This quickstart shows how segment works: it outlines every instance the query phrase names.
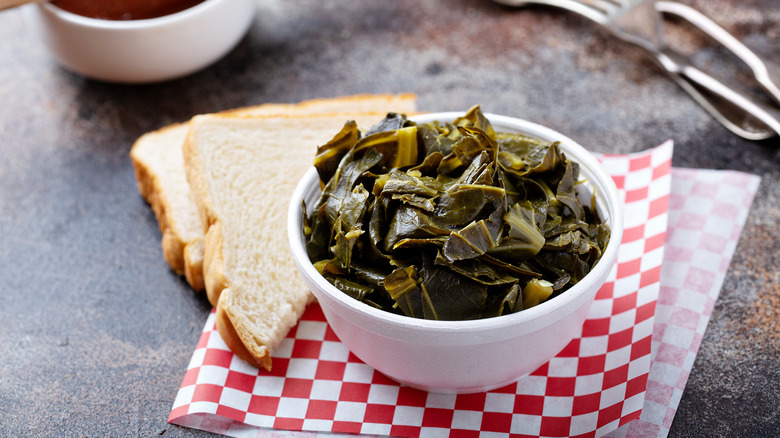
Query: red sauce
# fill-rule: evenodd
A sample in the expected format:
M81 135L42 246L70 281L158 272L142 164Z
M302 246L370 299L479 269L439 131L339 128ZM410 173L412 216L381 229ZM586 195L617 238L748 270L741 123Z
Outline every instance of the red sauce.
M206 0L80 0L55 0L51 3L64 10L87 17L110 20L131 20L155 18L179 12L201 3Z

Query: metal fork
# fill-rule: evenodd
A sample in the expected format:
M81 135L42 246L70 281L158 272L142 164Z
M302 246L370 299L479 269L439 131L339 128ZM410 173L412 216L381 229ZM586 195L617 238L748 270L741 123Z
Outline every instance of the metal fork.
M717 120L733 133L750 140L763 140L780 134L780 121L764 107L730 88L692 65L689 59L669 47L664 40L661 12L677 15L693 24L730 50L750 67L759 83L776 102L780 104L780 90L770 79L766 67L757 56L735 38L696 10L676 2L648 0L493 0L499 3L510 6L522 6L528 4L538 4L559 7L575 12L604 26L621 39L642 48L690 95Z

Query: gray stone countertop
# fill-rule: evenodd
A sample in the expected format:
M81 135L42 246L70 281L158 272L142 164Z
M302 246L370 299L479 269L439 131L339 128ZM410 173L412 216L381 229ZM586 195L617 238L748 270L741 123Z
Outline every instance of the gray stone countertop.
M745 171L761 176L761 184L671 428L671 437L767 437L780 435L780 181L780 141L743 141L720 126L636 48L618 41L584 18L550 7L506 8L485 0L427 1L258 1L258 13L249 34L223 60L192 76L160 84L128 86L91 81L62 69L32 34L19 9L0 12L0 336L0 436L204 436L208 434L165 422L210 306L169 270L161 255L159 230L153 214L138 193L128 152L134 140L147 131L203 113L266 102L285 102L358 93L415 92L421 111L462 110L478 102L487 111L529 119L562 132L594 151L620 153L639 151L673 138L675 144L674 166ZM780 6L776 0L685 0L733 33L776 68L780 62ZM669 40L721 78L735 77L749 88L747 70L710 40L677 22L670 22Z

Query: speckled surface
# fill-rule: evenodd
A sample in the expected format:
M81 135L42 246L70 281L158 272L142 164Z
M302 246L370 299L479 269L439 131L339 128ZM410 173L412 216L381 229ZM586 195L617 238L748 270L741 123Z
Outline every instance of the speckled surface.
M138 194L128 153L133 140L145 132L201 113L260 103L373 92L415 92L422 111L459 110L480 102L486 111L525 118L557 129L597 152L632 152L672 139L676 142L674 166L742 170L762 176L762 182L671 429L671 437L712 436L768 437L780 435L780 259L780 141L747 142L723 129L633 47L616 41L585 19L551 8L509 9L485 0L431 1L269 1L258 2L258 14L250 33L226 58L198 74L163 84L136 86L111 85L87 80L61 69L29 31L19 10L0 12L0 296L0 436L207 436L201 432L167 424L166 419L210 306L167 269L159 244L160 236L153 214ZM688 0L691 4L739 37L777 69L780 62L780 7L776 0ZM672 22L668 39L718 75L748 78L746 71L705 38Z

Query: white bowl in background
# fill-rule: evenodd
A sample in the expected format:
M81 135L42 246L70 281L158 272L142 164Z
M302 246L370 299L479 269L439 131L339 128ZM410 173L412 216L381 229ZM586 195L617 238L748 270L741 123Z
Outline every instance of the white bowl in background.
M587 276L563 294L531 308L512 314L486 319L463 321L439 321L416 319L379 310L354 299L339 290L318 273L307 256L302 227L301 201L305 199L307 207L313 207L320 194L318 175L312 166L295 189L288 211L288 237L293 256L304 280L317 299L331 327L343 343L361 360L396 381L416 388L434 392L455 393L479 392L502 387L530 373L556 355L580 332L592 301L614 266L623 229L622 209L615 184L592 154L570 139L550 129L524 120L499 115L485 114L497 132L518 132L549 141L561 141L561 150L569 159L580 163L580 178L594 191L599 212L611 228L611 237L602 257ZM417 122L452 121L463 113L430 113L411 118Z
M233 49L249 29L255 14L254 0L206 0L181 12L150 19L126 20L110 20L90 18L72 13L46 2L24 6L25 16L34 31L57 60L67 69L93 79L122 83L143 83L158 82L178 78L198 71L217 61Z

